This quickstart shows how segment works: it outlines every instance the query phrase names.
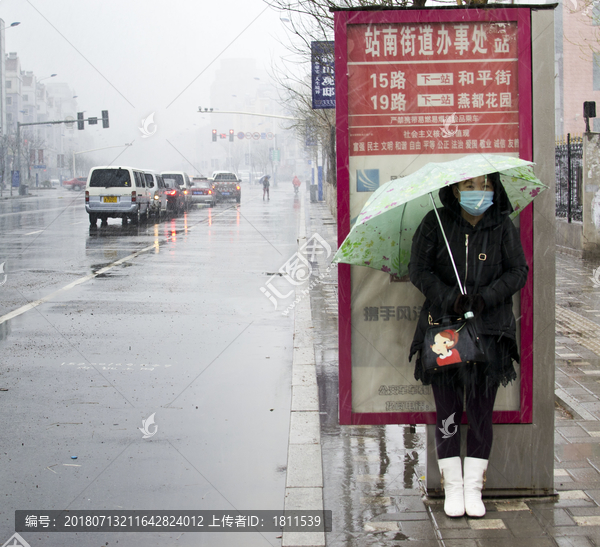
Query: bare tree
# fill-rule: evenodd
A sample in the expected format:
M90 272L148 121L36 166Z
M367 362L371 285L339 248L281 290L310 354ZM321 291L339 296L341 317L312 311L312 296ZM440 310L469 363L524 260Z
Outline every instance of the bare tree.
M316 41L333 40L334 28L334 11L342 8L354 8L377 9L399 7L404 7L411 5L423 7L427 0L299 0L264 0L267 4L288 15L291 32L300 39L296 47L298 52L310 52L310 41Z
M31 171L34 164L38 162L39 158L39 150L43 150L45 145L44 139L40 138L37 134L30 130L25 130L22 135L21 150L22 162L24 162L27 167L27 179L31 181Z
M268 147L265 143L261 142L256 142L251 145L251 159L254 172L266 174L270 163L270 160Z
M9 135L0 135L0 197L5 187L5 183L6 175L8 168L9 164L8 147ZM10 179L8 183L11 183Z
M231 168L234 173L238 174L240 166L243 162L244 158L244 149L242 143L238 142L233 143L229 143L230 163Z
M577 28L578 32L564 35L566 40L580 49L581 53L581 58L587 61L592 61L598 69L598 62L597 55L600 51L600 2L597 0L570 0L570 2L564 2L564 8L568 11L569 15L577 17Z
M316 165L320 155L323 161L325 172L325 181L336 187L335 116L335 109L312 109L312 87L308 64L311 58L310 50L303 52L305 58L299 60L307 66L304 77L294 76L297 71L292 70L285 66L275 66L271 69L280 89L282 102L295 120L288 123L286 129L294 130L299 139L303 143Z
M335 109L312 109L312 90L310 78L311 48L312 42L331 42L334 38L334 11L346 8L382 9L409 6L423 7L427 0L264 0L271 6L287 15L286 19L292 39L286 46L292 56L282 60L282 64L271 68L275 79L282 90L282 102L297 121L290 123L288 129L295 129L298 136L302 140L317 164L320 152L325 171L325 181L336 187L336 155L335 144L336 140ZM305 76L294 76L298 71L298 66Z

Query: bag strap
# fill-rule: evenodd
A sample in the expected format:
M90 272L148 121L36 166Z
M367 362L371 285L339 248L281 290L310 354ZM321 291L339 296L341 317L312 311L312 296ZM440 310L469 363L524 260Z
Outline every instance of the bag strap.
M484 260L480 259L478 265L473 294L477 294L479 286L480 278L484 261L487 259L486 251L489 234L488 230L485 230L483 236L483 241L482 248L481 252L479 256L483 255L485 256Z

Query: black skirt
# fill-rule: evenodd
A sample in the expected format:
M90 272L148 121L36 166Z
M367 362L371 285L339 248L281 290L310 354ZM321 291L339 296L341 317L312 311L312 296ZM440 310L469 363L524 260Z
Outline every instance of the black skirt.
M417 357L414 376L425 385L452 386L457 387L485 383L486 386L495 387L504 386L518 378L512 361L519 362L518 348L515 340L504 336L480 335L487 359L487 363L469 364L453 369L431 373L425 372L422 367L420 350Z

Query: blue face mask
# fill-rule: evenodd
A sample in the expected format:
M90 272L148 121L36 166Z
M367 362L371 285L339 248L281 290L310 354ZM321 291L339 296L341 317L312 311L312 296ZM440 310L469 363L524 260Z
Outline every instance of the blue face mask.
M473 216L479 216L486 212L493 203L493 199L494 191L459 191L460 195L460 206L468 213Z

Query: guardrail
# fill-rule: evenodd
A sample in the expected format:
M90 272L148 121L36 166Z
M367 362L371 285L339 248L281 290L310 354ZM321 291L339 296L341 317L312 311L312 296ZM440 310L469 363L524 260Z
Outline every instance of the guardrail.
M572 221L582 221L583 148L583 141L581 136L572 136L568 134L566 139L561 139L556 142L555 151L556 197L556 216Z

